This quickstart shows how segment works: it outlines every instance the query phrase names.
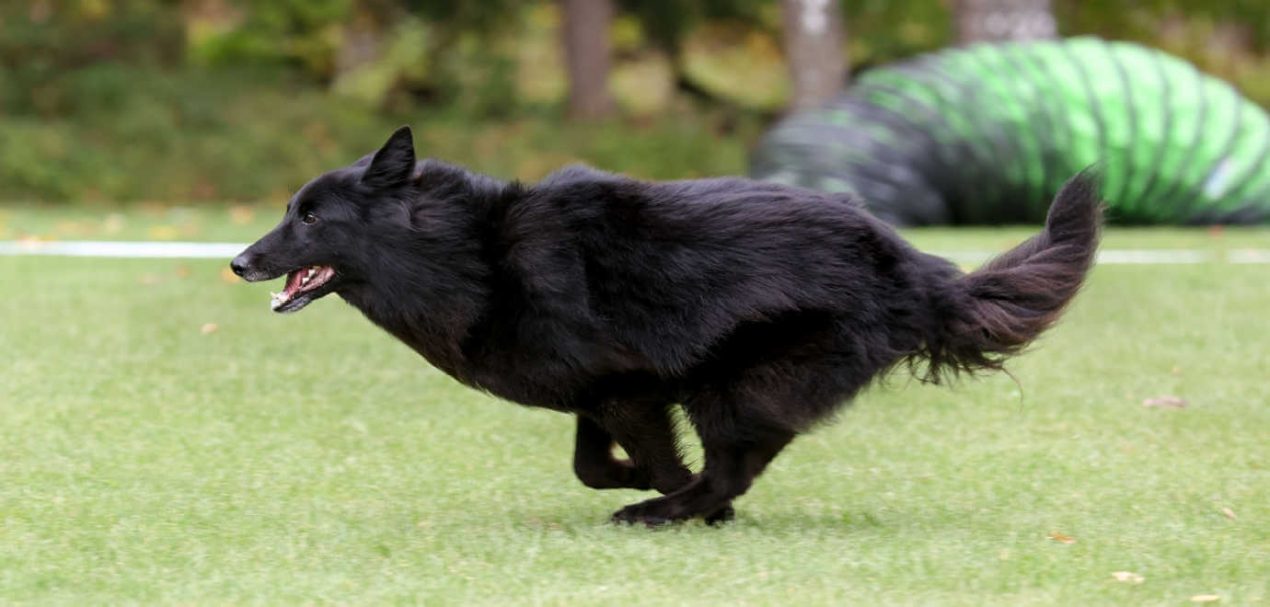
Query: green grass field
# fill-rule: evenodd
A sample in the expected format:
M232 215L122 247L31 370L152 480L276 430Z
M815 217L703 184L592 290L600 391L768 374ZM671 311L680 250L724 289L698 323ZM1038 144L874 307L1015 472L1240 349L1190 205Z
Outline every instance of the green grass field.
M918 385L900 374L864 393L837 421L797 440L737 505L738 519L721 529L695 524L656 530L612 526L608 513L644 494L585 490L570 474L571 420L564 415L512 406L455 384L332 297L286 318L268 312L268 286L226 281L222 261L136 260L0 257L0 603L358 604L1141 604L1184 605L1216 597L1224 604L1266 603L1270 572L1270 265L1101 266L1063 323L1009 367L1017 380L999 374L945 388ZM189 210L204 223L186 231L163 210L79 220L68 211L0 211L0 238L146 237L247 241L274 218ZM1112 231L1112 246L1266 247L1270 232ZM1023 231L915 231L917 241L941 249L1000 249ZM1142 401L1165 394L1184 398L1185 408L1147 408ZM1142 576L1140 582L1116 580L1114 571Z

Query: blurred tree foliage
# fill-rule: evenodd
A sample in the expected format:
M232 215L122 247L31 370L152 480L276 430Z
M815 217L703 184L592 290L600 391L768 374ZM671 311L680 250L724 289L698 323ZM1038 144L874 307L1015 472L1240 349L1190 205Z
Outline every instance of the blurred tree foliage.
M5 0L0 3L0 200L248 199L274 195L321 168L359 156L396 123L427 124L448 137L428 137L429 153L471 163L507 177L536 178L564 160L588 160L609 168L658 177L743 171L744 145L784 107L789 88L780 45L781 20L778 0L615 0L619 11L611 32L615 58L610 85L624 116L603 129L573 129L563 125L564 71L558 48L561 17L555 0ZM1161 46L1231 80L1263 104L1270 101L1270 4L1263 0L1142 0L1115 2L1053 1L1063 35L1095 34ZM844 0L848 54L854 71L937 48L953 42L952 0ZM654 153L620 153L630 147Z
M174 67L180 63L182 40L179 15L170 4L153 0L88 0L77 2L56 2L51 0L11 1L0 3L0 100L5 113L71 114L79 109L79 91L72 82L81 70L103 62L124 62L148 66L163 65Z

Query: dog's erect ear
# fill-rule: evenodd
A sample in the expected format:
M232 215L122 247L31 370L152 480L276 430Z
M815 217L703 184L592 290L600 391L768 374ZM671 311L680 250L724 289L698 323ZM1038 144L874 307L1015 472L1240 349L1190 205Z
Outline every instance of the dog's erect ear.
M382 148L375 153L362 177L362 182L375 188L387 188L401 185L409 181L414 171L415 163L415 154L411 129L407 126L402 126L392 134Z

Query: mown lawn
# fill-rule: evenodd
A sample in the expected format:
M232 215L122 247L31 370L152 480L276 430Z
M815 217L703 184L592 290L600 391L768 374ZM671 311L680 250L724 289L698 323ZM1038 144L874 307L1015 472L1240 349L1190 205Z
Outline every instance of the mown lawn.
M1102 266L1063 323L1004 375L963 382L952 389L917 385L900 373L866 393L834 423L798 440L742 500L735 523L717 529L695 524L657 530L612 526L607 515L641 493L588 491L571 477L571 419L507 404L455 384L332 297L288 318L268 313L268 286L227 281L221 261L133 260L0 257L0 603L116 604L120 603L755 604L1184 604L1218 597L1222 605L1266 602L1270 564L1270 265ZM229 217L223 209L203 227L186 233L152 232L141 211L127 213L113 235L247 241L273 217ZM1108 241L1123 246L1270 246L1270 232L1111 231ZM1022 231L915 232L916 239L940 249L1000 249ZM0 215L8 238L54 230L74 219L29 209ZM1145 408L1144 399L1169 395L1186 400L1185 408ZM180 225L158 211L157 226Z

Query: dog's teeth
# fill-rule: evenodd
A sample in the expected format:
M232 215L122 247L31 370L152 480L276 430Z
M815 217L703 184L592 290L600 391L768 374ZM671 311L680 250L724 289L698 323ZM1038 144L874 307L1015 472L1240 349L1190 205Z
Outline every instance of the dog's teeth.
M316 268L309 268L305 278L307 280L306 281L313 276L316 272Z

